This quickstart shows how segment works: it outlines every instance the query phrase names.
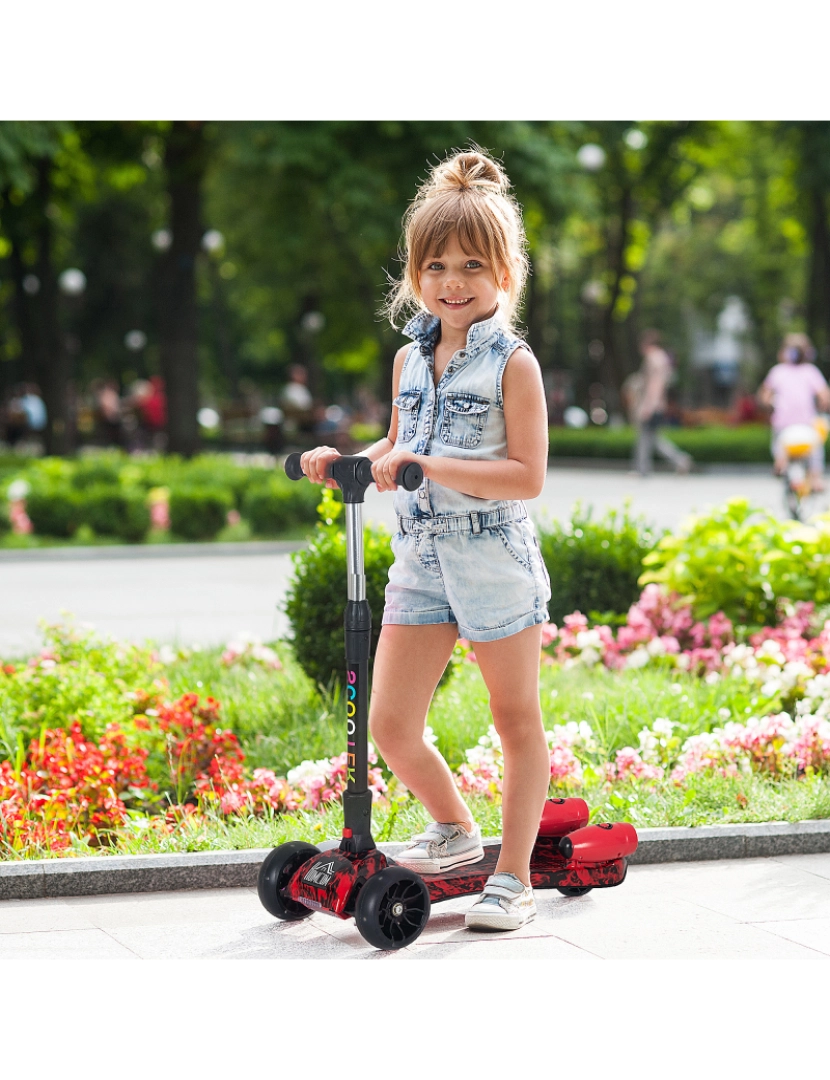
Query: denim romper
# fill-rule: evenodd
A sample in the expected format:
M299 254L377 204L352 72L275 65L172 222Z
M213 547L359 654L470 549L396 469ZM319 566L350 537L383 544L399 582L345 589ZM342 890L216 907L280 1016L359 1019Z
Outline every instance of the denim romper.
M398 487L393 500L399 527L392 541L394 561L389 573L383 623L413 625L457 623L459 635L472 641L495 641L547 620L551 585L524 502L480 499L425 479L419 490L410 492ZM410 321L403 332L415 340L405 358L395 405L398 411L397 447L425 455L459 457L472 460L494 460L508 457L502 394L502 376L509 357L524 342L504 328L498 315L473 325L468 332L466 348L453 355L436 387L433 379L434 349L440 330L440 319L425 312Z

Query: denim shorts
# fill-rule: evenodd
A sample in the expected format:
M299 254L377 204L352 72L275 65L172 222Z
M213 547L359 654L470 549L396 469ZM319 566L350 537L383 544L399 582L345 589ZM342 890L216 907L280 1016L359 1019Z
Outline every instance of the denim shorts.
M551 597L550 583L534 530L525 510L510 509L420 518L398 518L399 530L392 539L393 561L386 590L383 624L418 625L457 623L459 635L471 641L489 641L507 637L529 627L548 621L547 602Z

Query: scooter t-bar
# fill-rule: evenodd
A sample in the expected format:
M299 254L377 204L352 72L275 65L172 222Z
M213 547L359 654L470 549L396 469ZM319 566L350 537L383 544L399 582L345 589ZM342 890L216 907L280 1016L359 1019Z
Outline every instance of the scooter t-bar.
M367 600L364 561L362 508L366 489L373 481L370 458L362 456L340 456L333 461L326 471L327 477L335 480L341 490L346 511L347 573L347 601L344 618L346 657L347 786L343 796L344 822L342 849L359 853L376 847L371 836L371 816L372 794L368 787L368 668L371 646L371 611ZM407 490L416 490L423 482L423 470L417 462L406 462L399 471L395 483ZM303 477L299 453L288 455L284 467L287 477L297 480Z

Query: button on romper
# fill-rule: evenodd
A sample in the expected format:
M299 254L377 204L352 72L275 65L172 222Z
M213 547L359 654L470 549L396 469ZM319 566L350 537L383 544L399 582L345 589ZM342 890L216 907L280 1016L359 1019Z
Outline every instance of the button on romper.
M416 491L397 490L394 498L399 528L392 541L394 561L389 573L383 623L413 625L457 623L459 635L471 641L494 641L548 620L549 580L532 524L523 501L479 499L425 479ZM436 387L434 380L434 350L440 329L440 319L427 313L411 319L403 332L414 339L404 363L395 404L398 410L397 447L419 454L481 460L507 459L507 446L501 379L510 356L524 342L504 328L498 315L470 327L465 350L455 352Z

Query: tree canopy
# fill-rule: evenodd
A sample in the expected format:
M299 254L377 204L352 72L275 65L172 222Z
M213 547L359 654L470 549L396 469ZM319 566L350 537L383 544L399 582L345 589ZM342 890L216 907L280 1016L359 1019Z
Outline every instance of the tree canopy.
M824 370L830 365L830 122L632 121L596 122L31 122L0 122L0 393L24 379L41 382L58 425L49 436L59 449L68 423L59 402L97 376L110 375L122 382L162 372L191 423L175 436L186 453L194 446L193 402L230 400L253 384L268 398L284 383L290 364L303 361L321 399L349 398L361 384L387 398L390 363L401 336L378 316L390 279L396 276L402 214L430 165L451 150L476 143L502 159L524 210L532 269L523 315L530 343L545 372L565 373L580 404L600 387L613 410L622 380L638 363L637 334L647 326L658 326L678 359L686 395L701 393L692 365L697 334L714 331L728 297L738 297L747 315L746 340L756 379L772 363L782 333L803 328L814 338ZM83 288L65 289L67 269L82 270Z

